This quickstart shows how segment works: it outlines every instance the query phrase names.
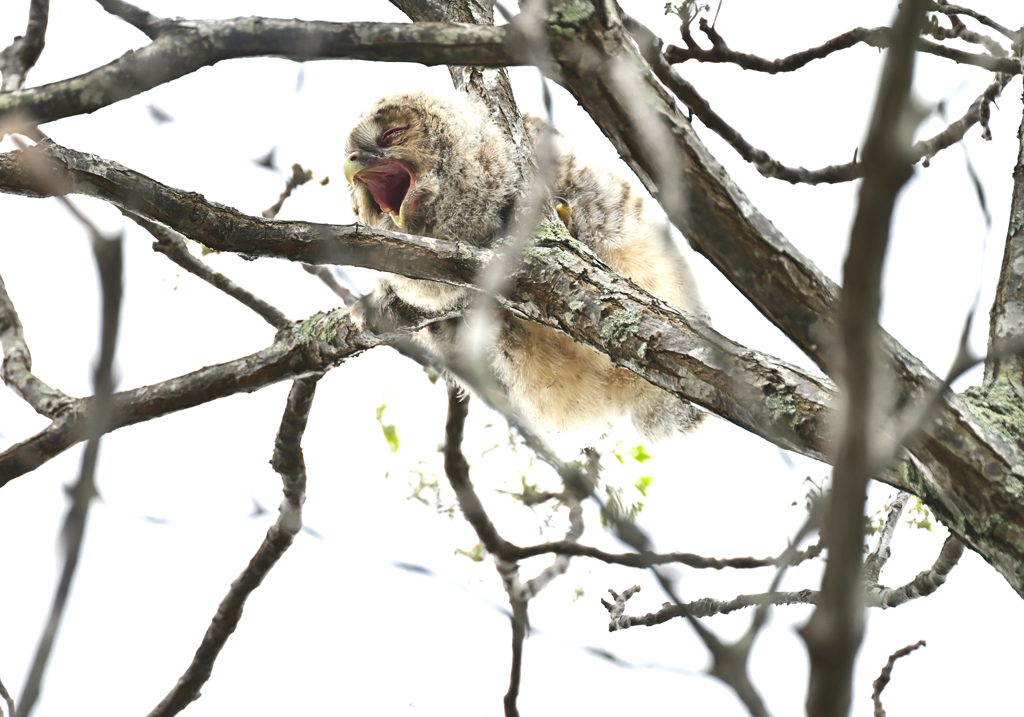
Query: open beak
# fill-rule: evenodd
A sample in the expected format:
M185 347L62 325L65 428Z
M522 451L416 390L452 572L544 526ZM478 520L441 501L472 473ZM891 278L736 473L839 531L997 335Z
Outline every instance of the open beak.
M348 182L354 187L357 180L366 187L381 210L389 215L396 226L404 228L408 214L416 207L416 198L409 199L410 190L415 181L415 176L404 164L394 161L363 162L358 153L352 153L343 163L343 171Z

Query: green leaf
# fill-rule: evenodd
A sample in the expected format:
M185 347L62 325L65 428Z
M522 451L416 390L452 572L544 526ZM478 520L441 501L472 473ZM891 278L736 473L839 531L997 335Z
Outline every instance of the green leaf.
M478 543L468 551L456 547L455 553L458 554L463 555L469 558L474 562L482 562L488 553L481 543Z
M399 448L399 439L395 424L385 424L383 421L383 414L386 408L386 402L382 399L381 405L375 408L376 419L382 429L383 434L388 445L392 453L397 452Z
M647 498L647 490L650 486L652 482L652 476L643 476L634 483L634 487L640 492L643 497Z
M381 424L381 425L384 436L392 453L397 452L399 448L399 439L396 428L394 424Z
M637 445L629 450L629 455L632 457L638 462L642 464L651 459L651 455L647 453L643 445Z

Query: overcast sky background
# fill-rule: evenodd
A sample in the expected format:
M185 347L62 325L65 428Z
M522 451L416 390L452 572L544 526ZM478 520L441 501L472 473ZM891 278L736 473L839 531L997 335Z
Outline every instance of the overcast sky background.
M510 634L502 586L490 560L478 564L454 553L478 542L468 525L409 498L420 474L439 476L446 392L396 353L380 348L334 370L321 381L303 446L309 475L305 520L320 536L303 533L251 600L191 715L253 714L499 715L508 675ZM288 386L283 384L121 430L105 438L82 562L36 715L146 714L186 668L221 598L259 545L280 500L280 480L268 465ZM352 222L342 170L344 138L360 112L387 91L451 87L446 68L344 61L305 63L256 58L222 63L93 114L45 126L57 143L111 159L163 182L256 215L275 202L286 178L252 164L276 145L280 168L298 162L331 183L306 185L286 203L280 217L336 223ZM743 707L715 680L702 676L707 654L684 621L610 634L599 598L640 583L630 614L657 610L666 598L644 573L576 559L569 572L532 601L520 707L522 715L618 713L743 715ZM964 150L953 146L920 170L900 201L886 273L883 324L935 372L944 374L980 281L983 290L975 346L981 351L1005 233L1021 103L1020 77L1006 88L991 119L992 143L973 127L965 144L985 190L994 222L987 228L964 168ZM723 421L711 419L695 435L648 448L655 458L644 465L605 456L608 479L626 487L643 474L654 478L641 522L662 549L723 557L778 554L801 523L807 476L821 481L828 467L781 451ZM883 699L891 714L1003 714L1019 703L1021 602L1003 579L970 551L936 595L891 611L872 611L856 674L854 715L870 715L871 683L892 651L923 638L929 646L900 661ZM120 389L145 385L258 350L272 342L273 330L255 315L151 250L152 239L103 203L76 196L73 201L110 232L124 229L127 282L119 353ZM0 195L0 272L24 324L38 377L72 395L89 395L98 333L96 279L86 234L56 202ZM680 70L748 140L786 164L812 168L848 161L863 137L883 54L859 46L779 77L686 63ZM62 557L56 540L66 505L62 487L76 478L81 451L72 450L0 490L0 617L0 679L17 698L47 612ZM819 267L838 281L855 199L855 185L801 187L763 178L699 123L696 130L756 206ZM852 27L889 24L892 2L828 3L727 0L716 25L732 48L773 58L815 45ZM508 427L474 401L467 447L474 483L506 538L522 544L540 540L539 522L504 493L519 488L520 477L557 489L556 476L507 449ZM145 36L92 3L52 0L46 51L28 78L30 87L80 74L147 43ZM782 607L754 649L750 671L774 715L800 714L806 686L806 654L793 628L810 615L803 607ZM343 21L405 21L388 2L279 2L154 0L142 6L158 15L200 18L257 15ZM215 255L208 262L298 320L339 303L328 290L293 264ZM810 363L699 256L693 262L716 329L739 342L807 367ZM928 107L946 100L950 118L959 117L990 80L989 73L920 55L915 90ZM900 527L882 582L899 586L933 563L945 535ZM771 573L681 569L678 590L685 600L762 592ZM555 121L569 143L629 175L608 144L567 93L553 86ZM47 424L11 392L0 391L0 449L25 439ZM632 1L625 7L670 43L678 39L677 22L660 14L664 3ZM526 67L511 71L521 107L541 114L538 72ZM28 2L7 2L0 14L0 46L24 31ZM992 0L971 5L1013 28L1024 20L1016 2ZM707 622L726 639L742 635L753 614L744 611ZM383 400L403 444L391 454L373 414ZM819 567L794 569L782 589L818 588ZM590 510L584 542L620 551ZM875 485L868 510L875 511L894 490ZM945 126L935 113L919 129L924 138ZM152 103L175 120L157 125L146 108ZM524 578L547 564L540 558L524 563ZM590 648L614 653L629 666L600 658ZM400 569L395 563L424 566L431 575ZM272 512L251 518L254 499ZM543 535L559 537L558 521Z

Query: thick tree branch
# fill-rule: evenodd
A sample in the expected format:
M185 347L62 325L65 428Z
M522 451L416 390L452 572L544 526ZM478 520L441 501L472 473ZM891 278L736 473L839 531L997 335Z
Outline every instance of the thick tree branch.
M226 20L152 21L147 27L159 29L153 42L112 62L77 77L31 89L0 94L0 134L96 110L227 59L270 56L300 61L339 58L385 61L406 61L429 65L484 65L493 67L529 64L517 32L509 26L498 27L437 23L395 24L377 23L332 23L252 17Z
M1018 132L1019 148L1017 160L1014 167L1009 222L1005 242L1003 259L994 302L990 314L989 342L988 349L991 358L986 361L985 374L986 388L998 383L1011 388L1019 398L1024 399L1024 358L1021 354L1006 356L1003 347L1021 334L1021 327L1024 323L1024 115L1020 127ZM1024 67L1024 60L1019 60Z
M601 2L576 35L594 49L580 53L579 63L560 62L562 84L568 88L651 192L660 199L671 221L763 314L825 371L832 372L840 365L834 354L838 313L838 288L792 245L757 210L705 148L675 104L641 64L613 3ZM937 517L988 559L1020 592L1024 590L1024 562L1011 559L992 543L992 536L1002 533L1016 537L1000 544L1024 546L1024 512L1011 497L1024 489L1024 478L1015 466L1024 465L1015 444L1000 435L1001 426L952 397L944 399L925 435L912 446L914 457L894 465L893 470L902 476L897 487L906 486L936 511ZM615 60L628 63L633 76L632 87L665 126L679 156L676 184L686 189L684 197L665 200L665 188L654 181L674 147L648 142L633 120L639 106L635 96L624 102L611 76ZM881 341L889 362L887 368L898 381L897 405L916 405L933 395L942 383L891 337L883 333ZM984 417L984 430L977 424ZM979 504L976 496L987 495Z

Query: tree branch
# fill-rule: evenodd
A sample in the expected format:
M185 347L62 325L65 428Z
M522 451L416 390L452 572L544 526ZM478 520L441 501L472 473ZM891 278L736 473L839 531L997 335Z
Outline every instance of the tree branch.
M0 276L0 344L4 355L0 373L5 384L41 415L54 419L69 409L75 400L58 390L52 388L31 373L32 364L31 355L24 337L23 327L3 281Z
M637 42L639 48L660 80L702 123L729 143L744 160L750 163L764 176L794 183L816 184L848 182L864 176L864 164L858 161L811 170L801 167L791 167L784 165L763 150L755 147L713 110L707 101L663 59L660 49L661 41L647 28L631 18L626 18L626 26ZM983 128L982 137L991 139L988 127L989 107L1013 76L1008 74L999 73L993 81L968 109L964 115L932 138L916 142L911 149L912 161L928 160L939 152L960 141L971 127L980 122Z
M1018 133L1019 143L1018 157L1013 172L1013 182L1008 227L1005 242L1003 259L990 319L988 352L990 356L985 365L985 386L990 389L1000 383L1012 389L1019 399L1024 399L1024 357L1020 355L1004 355L1003 346L1020 335L1024 316L1024 273L1021 266L1024 261L1024 116L1022 116L1021 127ZM1024 59L1017 59L1024 67Z
M29 8L29 17L25 35L16 37L11 45L0 51L0 93L5 93L20 89L24 84L28 71L35 65L45 45L45 35L48 22L49 0L31 0Z
M149 232L157 240L153 245L154 250L167 256L172 262L230 296L252 310L276 329L281 330L293 324L280 310L243 288L227 277L215 271L191 254L180 234L133 211L125 210L126 215Z
M895 661L915 650L926 645L926 641L922 640L914 644L900 649L890 655L886 665L883 668L878 678L874 681L872 698L874 705L874 717L885 717L886 713L882 706L880 698L881 693L890 680L891 674Z
M880 341L878 322L881 300L881 274L896 197L912 173L909 151L913 132L918 122L910 97L915 59L914 41L923 25L927 0L906 0L901 6L892 31L892 45L885 60L875 106L864 147L865 178L861 186L844 269L841 303L841 336L844 355L842 433L834 466L826 520L829 554L822 582L822 598L801 634L811 657L807 709L810 717L846 717L851 699L854 661L863 638L864 614L862 563L864 516L867 482L871 478L881 431L874 430L882 388L877 382Z
M416 62L427 65L484 65L494 67L529 64L516 31L509 26L498 27L439 23L394 24L378 23L334 23L251 17L226 20L164 21L144 25L157 35L152 43L78 77L26 90L19 90L0 95L0 133L12 132L28 126L94 111L227 59L269 56L301 61L333 58Z
M861 43L878 48L889 48L892 41L892 28L882 27L869 29L860 27L846 32L816 47L774 60L769 60L753 55L732 50L723 45L707 49L696 47L681 48L671 44L664 51L665 59L673 65L692 59L702 62L735 64L744 69L773 74L797 70L812 61ZM915 43L915 50L946 58L961 64L972 65L996 72L1015 74L1020 73L1020 68L1011 60L986 54L974 54L937 44L919 37ZM706 31L709 27L705 19L700 18L701 29Z
M319 376L296 380L293 384L275 443L272 464L282 477L284 498L277 518L245 570L233 581L227 594L223 599L190 665L167 696L149 713L148 717L170 717L177 714L200 696L200 690L210 677L217 657L241 619L243 607L250 594L258 587L291 544L302 526L301 508L305 498L306 473L300 445Z
M953 5L949 5L944 2L940 3L932 2L929 7L929 11L943 13L949 15L964 15L970 17L991 28L1013 41L1019 41L1021 33L1010 30L986 16L974 10L967 8Z

